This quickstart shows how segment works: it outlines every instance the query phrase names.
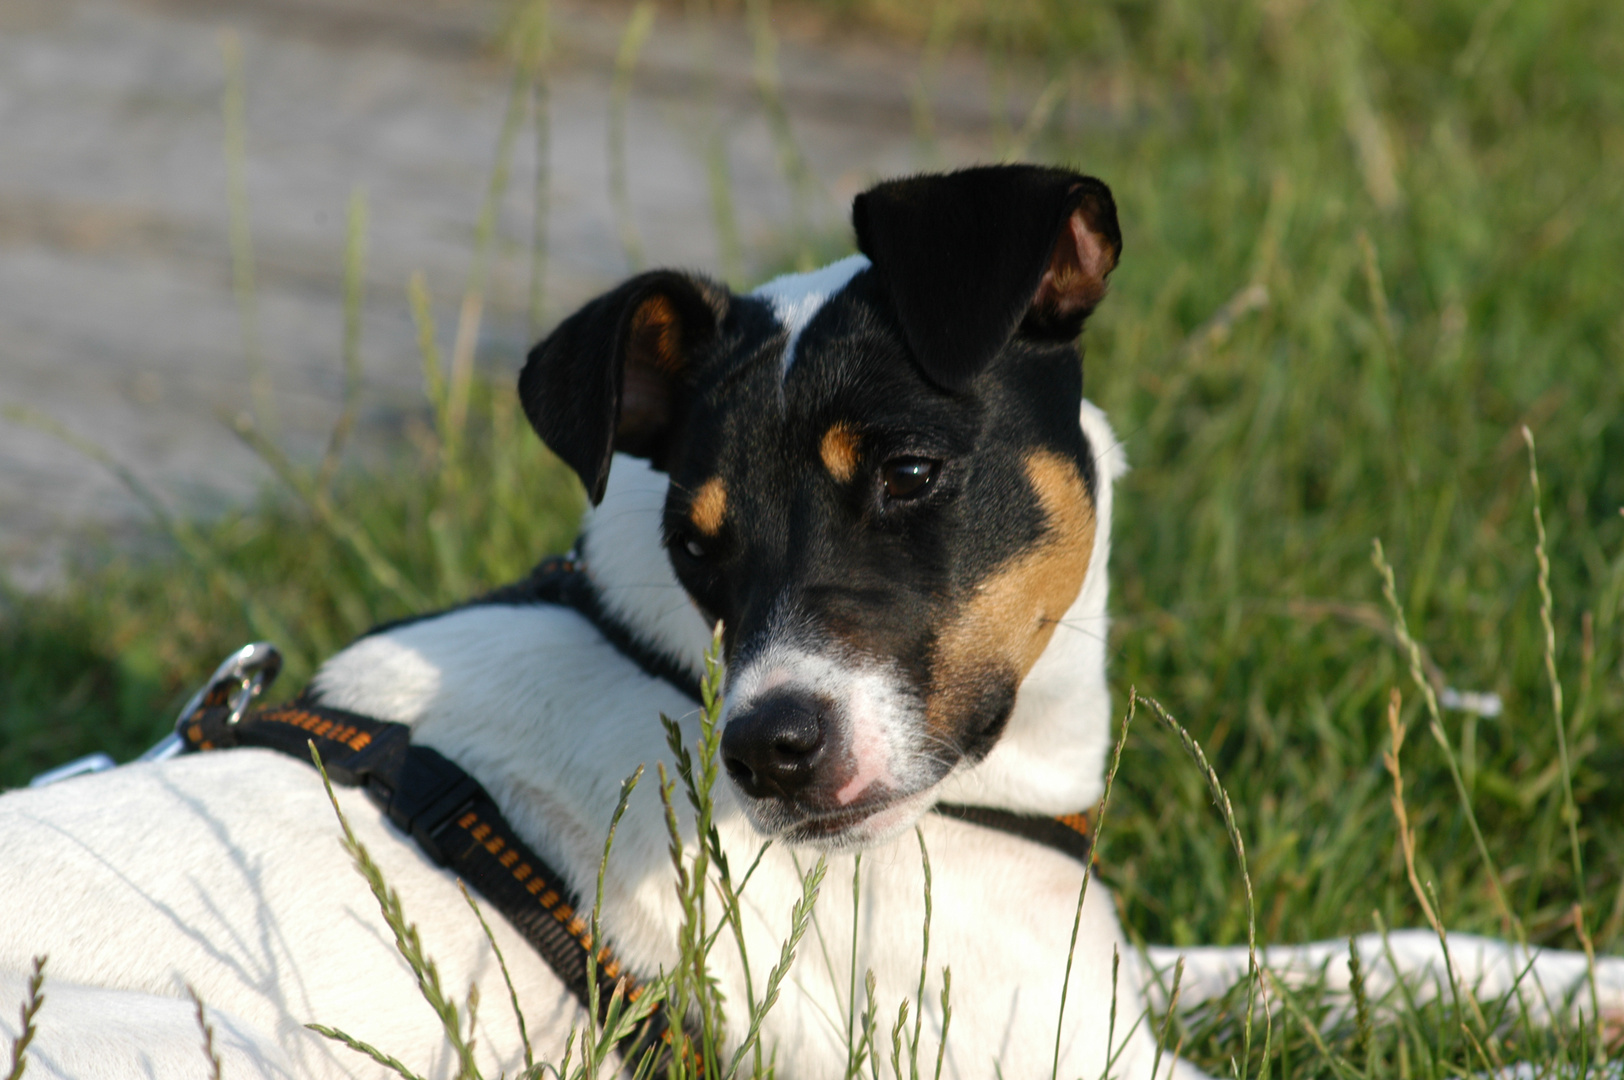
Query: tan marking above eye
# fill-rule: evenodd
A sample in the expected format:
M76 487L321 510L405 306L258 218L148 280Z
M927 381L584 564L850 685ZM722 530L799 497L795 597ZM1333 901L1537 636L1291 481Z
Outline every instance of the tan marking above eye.
M820 457L826 469L837 482L844 483L850 480L857 470L858 461L859 435L850 423L839 421L830 426L823 435L820 445Z
M1048 525L1033 547L1008 561L982 583L938 637L933 664L933 690L927 705L927 723L938 734L951 736L962 713L984 697L979 682L994 668L1012 669L1018 685L1050 642L1059 622L1079 595L1093 551L1096 524L1094 506L1076 466L1055 452L1040 450L1030 453L1025 462L1027 477L1044 511Z
M726 515L726 490L724 481L719 477L712 477L701 486L693 501L689 516L696 529L706 536L713 537L719 534Z

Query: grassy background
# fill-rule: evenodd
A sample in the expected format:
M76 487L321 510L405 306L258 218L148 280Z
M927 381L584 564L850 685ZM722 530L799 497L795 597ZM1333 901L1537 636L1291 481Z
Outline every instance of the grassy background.
M1509 933L1439 747L1427 734L1370 559L1372 538L1384 541L1410 623L1445 685L1502 695L1498 719L1446 711L1444 726L1512 910L1532 940L1576 947L1574 901L1601 951L1624 947L1624 320L1624 6L1610 0L1399 3L1395 0L1117 0L1113 3L815 0L824 17L918 41L923 68L947 44L985 49L995 70L1041 71L1050 88L1032 117L1010 116L1004 147L1075 164L1109 181L1119 201L1126 251L1109 300L1087 333L1087 392L1110 413L1134 466L1119 496L1114 538L1113 676L1161 699L1203 743L1235 802L1267 940L1298 940L1421 921L1399 854L1382 761L1387 693L1399 686L1413 733L1402 756L1423 879L1434 882L1450 926ZM0 626L0 784L93 748L127 756L147 745L217 658L251 636L273 636L290 650L289 692L321 658L372 623L515 577L540 555L566 547L580 502L572 481L534 444L505 384L474 392L465 429L427 422L388 470L339 472L329 497L276 497L219 520L180 526L169 558L90 552L57 595L5 598ZM1141 720L1129 741L1102 855L1129 927L1149 941L1235 942L1246 935L1239 880L1201 779L1170 738ZM1524 423L1538 439L1555 600L1555 662L1566 696L1557 719L1546 674ZM1555 724L1566 723L1584 876L1569 857Z

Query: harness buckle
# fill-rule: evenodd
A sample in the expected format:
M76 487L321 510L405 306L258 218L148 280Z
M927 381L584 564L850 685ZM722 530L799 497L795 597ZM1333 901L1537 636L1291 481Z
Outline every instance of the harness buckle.
M235 726L246 713L253 700L275 681L284 663L279 650L270 642L256 642L244 646L226 658L209 679L187 702L177 717L175 731L138 757L139 761L162 761L178 755L187 747L181 730L205 706L225 707L229 710L225 718L227 726Z

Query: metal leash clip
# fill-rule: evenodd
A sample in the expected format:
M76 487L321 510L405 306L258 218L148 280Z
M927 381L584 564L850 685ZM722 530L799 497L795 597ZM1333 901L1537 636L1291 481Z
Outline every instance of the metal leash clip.
M232 724L239 722L255 698L275 680L283 666L279 649L267 642L256 642L242 647L220 664L207 682L189 699L176 720L175 731L141 755L137 760L145 762L162 761L179 755L186 746L180 730L207 701L221 701L230 709L225 722ZM28 786L40 787L77 776L104 771L118 764L107 753L97 752L74 760L34 777Z

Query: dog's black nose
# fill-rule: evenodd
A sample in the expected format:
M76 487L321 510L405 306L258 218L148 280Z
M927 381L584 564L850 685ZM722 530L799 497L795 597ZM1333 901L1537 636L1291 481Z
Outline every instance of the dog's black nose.
M791 798L803 791L811 782L824 750L826 705L819 698L802 693L782 692L769 695L729 719L721 743L723 762L733 780L748 795L755 798L780 797Z

